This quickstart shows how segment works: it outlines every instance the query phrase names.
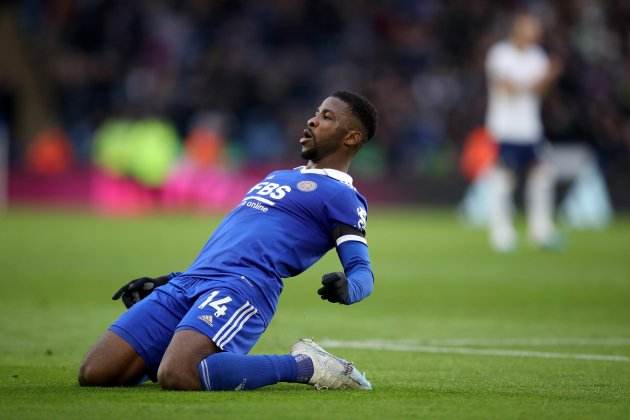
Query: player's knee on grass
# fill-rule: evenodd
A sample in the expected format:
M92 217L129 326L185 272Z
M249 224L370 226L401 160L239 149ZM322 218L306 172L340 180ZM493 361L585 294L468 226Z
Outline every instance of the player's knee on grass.
M92 359L86 359L81 365L79 370L78 381L81 386L130 386L137 385L144 374L143 370L133 366L122 369L110 368L111 365L100 363Z
M92 359L88 359L83 362L79 370L78 381L81 386L113 386L126 385L120 379L118 373L113 370L108 369L107 366L103 365Z
M197 369L197 367L201 360L212 354L219 352L218 347L206 336L196 331L190 330L181 330L176 332L168 347L160 364L157 375L158 382L163 389L168 390L198 390L202 389Z
M94 373L94 369L86 360L81 364L78 375L78 379L79 385L84 386L90 386L95 384L98 380L98 375Z
M109 369L107 365L101 365L89 360L83 363L80 368L78 377L78 381L81 386L111 387L120 386L131 386L138 385L143 377L145 376L143 372L134 367L123 370Z
M81 386L130 386L138 384L139 380L145 375L146 367L144 362L126 342L116 335L108 331L101 338L87 354L80 366L78 377L78 381Z
M186 367L169 364L162 364L158 370L158 382L163 390L200 390L201 388L197 372Z

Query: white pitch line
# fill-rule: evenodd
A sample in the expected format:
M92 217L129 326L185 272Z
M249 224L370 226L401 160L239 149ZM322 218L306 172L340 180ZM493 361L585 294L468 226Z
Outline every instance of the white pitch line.
M616 337L581 337L543 337L539 338L481 338L483 339L469 338L441 339L417 340L409 341L405 340L395 341L399 343L433 346L507 346L513 345L533 347L544 346L598 346L602 347L621 346L630 346L630 338Z
M509 357L523 357L557 359L566 359L596 361L601 361L624 362L630 363L630 357L618 355L608 355L569 353L545 352L496 349L482 349L462 347L446 347L421 345L378 340L362 341L323 340L321 344L326 347L335 348L345 348L410 352L426 353L455 354Z

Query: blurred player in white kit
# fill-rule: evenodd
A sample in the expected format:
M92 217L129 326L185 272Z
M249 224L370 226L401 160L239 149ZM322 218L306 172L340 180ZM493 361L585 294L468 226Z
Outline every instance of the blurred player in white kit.
M523 12L515 17L509 39L501 41L492 46L486 57L486 68L489 90L486 120L487 127L498 143L499 155L497 163L491 172L490 217L489 223L491 244L496 251L507 252L513 250L517 243L517 235L512 221L513 197L517 177L526 175L525 198L527 222L530 239L538 246L545 248L556 247L558 240L553 221L554 193L554 169L540 159L544 144L542 123L540 114L541 96L561 72L561 63L551 61L538 43L542 35L542 27L538 18Z

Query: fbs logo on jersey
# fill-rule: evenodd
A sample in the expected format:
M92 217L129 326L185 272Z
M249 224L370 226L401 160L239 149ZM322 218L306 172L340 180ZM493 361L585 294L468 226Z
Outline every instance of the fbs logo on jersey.
M303 192L311 192L317 189L317 183L313 181L300 181L297 185L298 190L302 191Z
M213 317L210 315L202 315L197 318L204 322L211 327L213 326Z
M251 194L255 194L259 196L267 196L275 200L280 200L284 198L287 193L291 192L291 187L287 185L281 185L276 183L263 181L259 183L253 187L248 191L247 195Z

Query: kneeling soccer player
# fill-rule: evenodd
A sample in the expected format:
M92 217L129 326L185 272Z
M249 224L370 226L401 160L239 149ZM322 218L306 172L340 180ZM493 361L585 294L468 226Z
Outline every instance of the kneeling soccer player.
M143 278L135 280L122 287L113 297L121 297L129 310L116 320L84 358L79 373L79 383L84 386L127 386L139 383L147 376L158 381L165 390L247 390L281 382L307 383L319 388L342 388L371 389L371 383L350 363L332 355L311 340L301 339L284 355L247 355L272 320L283 285L282 279L300 274L335 246L345 272L324 274L319 292L322 299L335 303L353 304L367 297L372 291L374 282L365 235L367 216L367 202L352 185L352 178L347 174L352 158L373 135L376 127L376 111L368 101L352 92L339 91L325 99L309 121L301 139L301 156L308 162L305 166L290 170L276 170L249 190L239 205L231 211L214 232L190 267L184 273L173 273L160 278Z

